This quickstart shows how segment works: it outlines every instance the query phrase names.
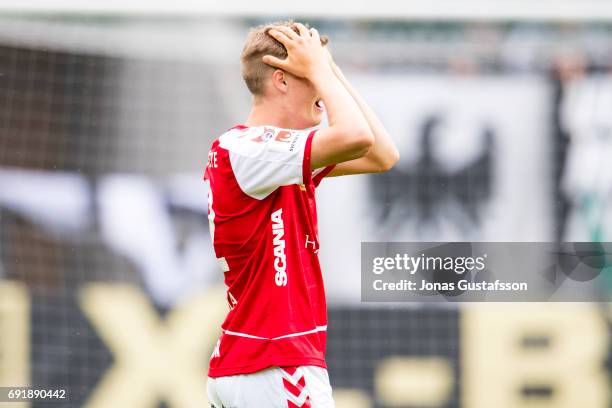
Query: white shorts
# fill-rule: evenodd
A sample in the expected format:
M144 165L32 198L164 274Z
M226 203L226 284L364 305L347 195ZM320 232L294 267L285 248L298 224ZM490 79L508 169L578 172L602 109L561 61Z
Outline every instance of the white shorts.
M298 367L273 367L250 374L236 375L213 378L208 377L207 386L208 397L212 408L334 408L334 403L328 374L326 369L314 366L302 366Z

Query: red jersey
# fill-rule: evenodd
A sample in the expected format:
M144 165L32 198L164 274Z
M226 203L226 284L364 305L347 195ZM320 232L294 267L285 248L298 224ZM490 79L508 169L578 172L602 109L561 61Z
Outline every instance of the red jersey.
M315 198L315 188L333 166L310 171L311 142L315 131L304 131L281 129L269 126L253 127L238 126L231 129L212 143L204 178L209 181L209 222L215 253L224 274L230 311L222 325L222 334L211 357L208 376L215 377L255 372L271 366L291 366L310 365L326 367L325 358L327 315L323 280L317 254L319 247Z

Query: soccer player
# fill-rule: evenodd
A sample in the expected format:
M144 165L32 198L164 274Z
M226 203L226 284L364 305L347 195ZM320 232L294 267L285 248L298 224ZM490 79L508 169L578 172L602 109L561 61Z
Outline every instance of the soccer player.
M224 275L230 309L222 327L222 334L211 356L207 387L212 408L334 407L325 360L327 320L324 286L317 254L319 250L315 196L315 189L324 177L388 171L399 158L397 150L381 123L335 65L326 47L327 39L300 23L284 22L255 28L250 32L241 56L243 78L253 97L252 109L245 123L232 128L214 141L208 155L205 178L209 183L209 222L215 253ZM317 129L326 110L330 127Z

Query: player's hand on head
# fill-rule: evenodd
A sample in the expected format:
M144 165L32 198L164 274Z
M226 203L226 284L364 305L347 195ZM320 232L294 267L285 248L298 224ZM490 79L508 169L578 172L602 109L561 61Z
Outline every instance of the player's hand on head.
M296 76L304 78L310 78L329 67L328 59L326 55L318 33L316 29L307 29L304 25L297 23L294 25L298 32L291 28L286 26L275 26L268 31L268 34L281 43L286 49L288 54L287 58L282 59L269 55L263 56L263 62L269 65L286 71Z

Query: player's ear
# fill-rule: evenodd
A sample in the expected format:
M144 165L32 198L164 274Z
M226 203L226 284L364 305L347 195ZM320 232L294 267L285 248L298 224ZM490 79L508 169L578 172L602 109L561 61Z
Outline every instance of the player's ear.
M288 88L287 75L284 71L276 68L272 74L272 85L273 85L275 89L282 93L287 93Z

